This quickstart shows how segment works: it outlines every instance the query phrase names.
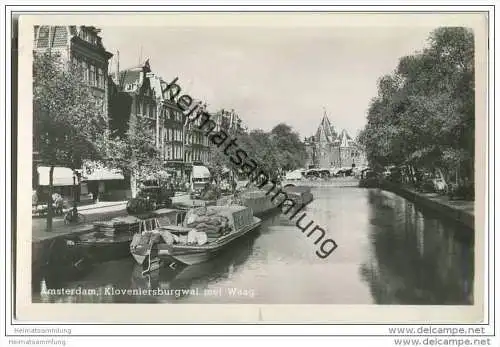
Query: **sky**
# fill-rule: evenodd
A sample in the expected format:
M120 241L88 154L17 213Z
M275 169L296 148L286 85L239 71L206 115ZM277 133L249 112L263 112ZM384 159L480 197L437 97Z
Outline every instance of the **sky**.
M333 28L309 27L305 28L219 27L101 27L103 42L106 49L115 55L119 51L120 70L137 65L149 59L151 70L169 82L176 77L183 92L195 99L206 101L210 112L214 112L221 108L234 109L250 129L260 128L267 131L281 122L287 123L303 137L313 135L318 127L325 110L333 126L339 131L345 129L353 136L366 125L366 115L370 100L377 95L377 79L395 69L400 57L411 54L422 49L432 28L424 27L379 27ZM110 69L115 70L116 58L111 58Z

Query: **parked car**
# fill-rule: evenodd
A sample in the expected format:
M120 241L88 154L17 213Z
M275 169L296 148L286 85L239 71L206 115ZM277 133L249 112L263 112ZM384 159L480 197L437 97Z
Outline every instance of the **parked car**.
M345 177L354 175L353 174L353 168L351 167L343 167L336 172L336 176Z
M360 176L359 187L366 188L374 188L379 187L379 178L376 172L370 169L365 169L361 171Z
M195 165L193 168L191 178L191 186L190 199L200 199L202 194L206 189L210 182L212 178L211 174L209 170L206 166L199 165Z
M435 192L446 194L448 190L448 186L446 182L443 177L437 177L431 180L433 184Z
M458 184L450 184L448 191L448 195L451 200L474 200L475 196L475 190L474 183L472 182L461 182Z
M137 197L130 199L127 203L126 210L128 214L132 215L145 213L148 212L153 211L157 208L156 207L151 200Z
M172 199L175 195L175 191L172 184L169 186L146 186L141 189L135 198L130 199L127 204L127 213L132 214L141 213L154 210L161 207L170 207L172 204Z
M158 207L167 207L171 206L172 199L175 195L175 191L173 186L168 187L164 186L146 186L140 190L138 196L142 198L149 199L152 203Z
M220 183L220 189L221 193L226 194L231 193L232 191L232 186L230 182L226 180L225 180Z
M236 192L241 192L247 189L249 182L248 180L238 180L236 186Z
M382 173L383 178L386 179L390 179L392 175L394 167L392 166L387 166L389 167L385 167L383 172Z

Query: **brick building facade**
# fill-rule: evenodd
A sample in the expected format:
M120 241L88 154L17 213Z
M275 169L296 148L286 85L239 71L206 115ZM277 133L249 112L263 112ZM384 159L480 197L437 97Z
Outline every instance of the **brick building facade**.
M103 117L109 120L108 71L109 60L113 55L106 50L99 35L101 29L91 26L42 26L36 25L34 31L33 50L35 54L47 52L58 54L63 63L68 67L78 68L84 81L90 86L93 93L97 98L102 108ZM87 194L90 190L87 184L87 178L83 178L85 182L82 186L78 180L83 177L76 177L70 168L58 167L54 176L54 189L70 200L74 198L74 190L78 189L77 200L81 194ZM38 154L38 139L33 137L33 190L44 190L48 184L46 174L48 170L47 164ZM41 111L37 104L33 104L33 116L35 121ZM77 184L80 188L75 188Z

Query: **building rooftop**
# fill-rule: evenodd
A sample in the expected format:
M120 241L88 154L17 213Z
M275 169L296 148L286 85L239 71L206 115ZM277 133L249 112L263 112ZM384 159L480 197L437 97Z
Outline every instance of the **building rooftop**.
M143 64L138 65L119 71L119 79L116 81L116 72L112 74L113 78L116 82L120 90L130 91L134 90L142 85L144 76L144 73L150 72L149 60L145 60L147 61Z
M316 132L316 134L307 139L308 141L321 142L325 142L341 146L342 147L350 147L355 146L355 142L349 134L345 128L338 135L336 132L329 119L325 113Z
M114 55L106 51L102 43L102 38L98 35L101 29L91 26L34 26L34 49L39 50L43 50L51 48L70 48L70 42L78 42L104 55L105 58L109 59Z

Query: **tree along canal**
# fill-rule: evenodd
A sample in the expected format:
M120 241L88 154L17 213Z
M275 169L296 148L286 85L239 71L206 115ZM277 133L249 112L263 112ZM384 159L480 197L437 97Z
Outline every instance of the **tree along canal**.
M408 305L473 304L474 252L474 232L460 225L447 221L420 209L412 203L392 193L375 189L340 187L312 188L315 199L306 209L308 220L313 220L327 231L327 236L339 245L325 260L316 255L317 245L284 216L277 214L267 217L259 230L239 240L227 251L208 263L182 268L164 268L148 276L142 276L131 257L125 259L98 264L86 275L68 282L49 274L33 286L33 302L142 303L158 302L165 303L251 303L274 304L401 304Z

